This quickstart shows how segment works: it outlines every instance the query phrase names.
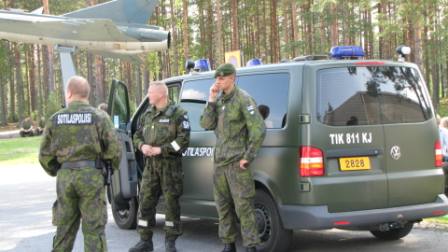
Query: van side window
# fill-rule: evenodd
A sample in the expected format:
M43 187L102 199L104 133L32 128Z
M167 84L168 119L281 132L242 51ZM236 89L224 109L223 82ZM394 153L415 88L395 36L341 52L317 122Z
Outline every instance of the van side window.
M379 124L404 123L421 122L430 118L432 113L430 107L429 99L422 89L423 84L418 72L414 69L407 67L383 66L385 67L355 67L335 68L320 70L317 76L317 87L318 95L317 104L318 112L317 114L318 120L325 124L334 126L372 125Z
M284 128L286 121L286 116L288 104L288 99L289 83L290 77L288 73L274 73L270 74L258 74L237 76L236 83L239 87L249 93L256 101L258 108L264 119L267 128ZM215 79L208 79L194 80L185 82L181 92L181 106L188 111L192 131L204 131L199 124L200 118L209 95L209 89Z

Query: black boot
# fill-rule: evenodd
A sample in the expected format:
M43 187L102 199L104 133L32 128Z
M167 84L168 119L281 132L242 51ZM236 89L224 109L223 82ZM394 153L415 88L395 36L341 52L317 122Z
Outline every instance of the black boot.
M177 251L175 245L175 240L173 239L165 239L165 248L166 252L175 252Z
M247 247L246 249L246 252L257 252L257 250L255 246L251 247Z
M222 252L236 252L236 248L235 243L228 243L224 244L224 250L223 248Z
M140 240L135 246L129 249L129 252L152 252L153 250L153 245L152 240L144 241L146 240Z

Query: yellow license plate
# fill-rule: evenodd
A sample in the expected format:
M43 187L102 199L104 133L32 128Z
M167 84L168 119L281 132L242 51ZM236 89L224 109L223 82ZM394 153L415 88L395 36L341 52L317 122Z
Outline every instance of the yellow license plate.
M367 170L371 169L370 161L369 157L349 157L345 158L339 158L339 162L340 168L343 171L350 171Z

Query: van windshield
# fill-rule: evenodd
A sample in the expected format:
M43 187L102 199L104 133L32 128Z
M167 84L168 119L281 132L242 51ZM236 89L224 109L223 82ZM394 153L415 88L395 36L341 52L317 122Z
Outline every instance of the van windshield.
M428 95L424 89L423 82L417 70L409 67L389 66L384 66L360 67L350 66L345 67L325 69L318 71L317 78L317 93L318 99L317 110L317 116L319 121L325 124L333 126L366 125L421 122L431 118L432 112Z

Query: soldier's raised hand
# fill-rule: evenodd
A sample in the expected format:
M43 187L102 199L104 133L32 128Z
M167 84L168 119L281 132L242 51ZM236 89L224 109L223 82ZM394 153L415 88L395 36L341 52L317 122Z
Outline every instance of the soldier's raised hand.
M218 94L220 91L220 89L217 83L216 82L210 87L209 102L215 102L217 99Z

